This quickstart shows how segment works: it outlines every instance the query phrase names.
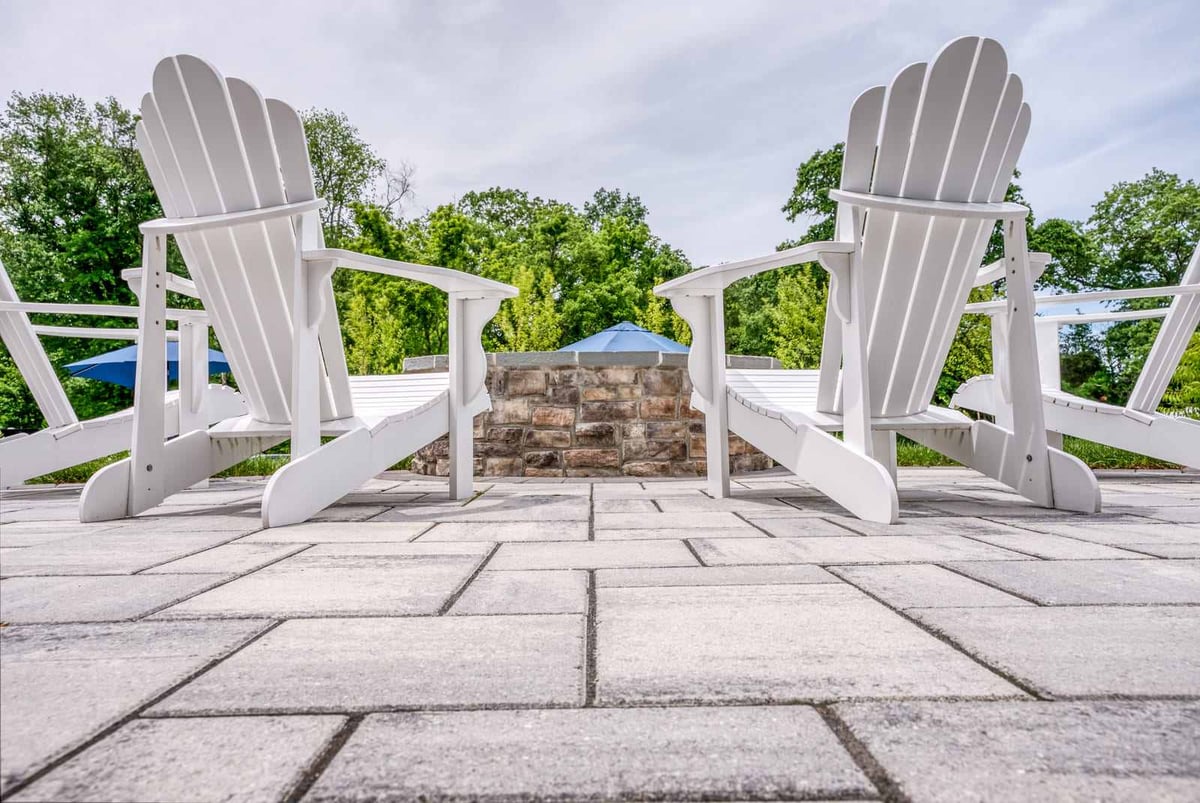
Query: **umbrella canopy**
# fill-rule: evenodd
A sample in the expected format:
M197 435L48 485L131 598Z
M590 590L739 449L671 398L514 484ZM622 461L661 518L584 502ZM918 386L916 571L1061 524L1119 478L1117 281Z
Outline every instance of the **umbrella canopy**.
M622 322L577 342L559 349L561 351L606 352L689 352L688 347L629 322Z
M138 347L134 345L84 359L64 366L71 375L113 383L132 388L135 382ZM178 342L167 341L167 351L168 380L177 380L179 372ZM224 355L220 352L209 349L208 354L210 374L228 373L230 369Z

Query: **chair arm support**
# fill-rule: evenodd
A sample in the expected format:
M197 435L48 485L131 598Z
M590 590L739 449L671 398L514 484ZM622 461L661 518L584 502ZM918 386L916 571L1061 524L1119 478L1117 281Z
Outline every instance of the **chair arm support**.
M167 290L195 299L200 299L199 291L193 281L169 272L167 279ZM122 270L121 277L136 295L140 290L140 282L143 270L140 266Z
M1006 265L1003 258L980 268L973 283L973 287L978 287L986 284L990 284L1005 278ZM1035 281L1043 274L1051 258L1051 254L1044 252L1029 252L1029 260L1033 277Z
M482 342L482 331L497 312L503 297L498 295L480 297L472 292L455 292L449 293L449 364L451 388L450 403L460 409L469 407L484 390L487 369L486 358Z
M653 292L660 297L671 298L683 295L712 295L722 291L731 284L741 279L771 270L817 261L828 269L824 261L827 256L851 254L855 246L848 242L832 242L826 241L806 244L764 256L700 268L655 287Z
M829 191L829 197L833 200L862 208L911 214L966 219L1024 220L1029 215L1029 209L1023 205L1010 202L959 202L913 199L834 189Z
M447 268L410 263L373 256L360 254L342 249L315 249L305 251L302 258L307 262L333 262L343 267L418 281L432 286L449 293L461 293L472 298L490 298L503 299L517 296L519 291L513 286L472 274Z
M139 229L143 235L173 235L191 233L288 217L324 208L327 204L323 198L270 207L187 218L161 218L140 224Z

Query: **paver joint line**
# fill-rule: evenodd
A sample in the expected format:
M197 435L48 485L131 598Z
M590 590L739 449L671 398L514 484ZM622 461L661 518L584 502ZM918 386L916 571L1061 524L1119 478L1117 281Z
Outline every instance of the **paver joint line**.
M284 803L299 803L359 727L366 715L362 714L354 714L349 716L337 733L332 737L318 756L304 772L295 787L283 799Z

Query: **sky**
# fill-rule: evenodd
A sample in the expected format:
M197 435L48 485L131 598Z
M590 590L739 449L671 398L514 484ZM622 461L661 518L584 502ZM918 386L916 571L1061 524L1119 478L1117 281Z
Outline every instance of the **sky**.
M859 91L886 82L907 63L929 60L948 40L967 33L991 36L1007 47L1010 69L1022 77L1034 115L1031 133L1019 166L1026 198L1037 216L1083 219L1112 183L1139 179L1153 167L1200 179L1200 4L1193 0L990 2L671 0L442 0L0 0L0 96L43 90L138 105L160 57L189 52L299 108L321 107L344 112L383 158L416 167L413 213L452 201L468 191L496 186L521 188L537 196L581 205L599 187L618 188L643 198L654 232L699 265L764 254L804 229L781 213L802 160L844 138L849 106Z

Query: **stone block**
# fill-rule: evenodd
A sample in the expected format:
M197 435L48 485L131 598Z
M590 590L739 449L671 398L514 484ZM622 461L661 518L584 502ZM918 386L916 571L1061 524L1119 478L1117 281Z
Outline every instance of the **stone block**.
M378 800L711 800L848 798L873 796L873 787L814 710L806 707L742 708L617 709L480 711L381 714L367 717L313 788L308 799L316 803L330 803L367 795Z
M579 423L575 429L576 444L583 447L608 447L615 446L617 442L617 426L609 422Z
M660 369L648 369L642 372L642 390L646 396L676 396L681 392L682 384L681 370L677 369Z
M897 799L955 803L966 800L1099 800L1158 801L1195 799L1200 791L1200 752L1196 748L1200 703L1179 701L995 702L952 702L912 701L836 705L836 712L899 786Z
M763 454L747 454L734 456L730 458L731 470L735 473L746 473L766 470L773 466L773 462L771 458Z
M531 406L529 398L518 398L516 399L499 399L493 400L493 409L491 413L491 423L529 423L531 414Z
M575 422L576 411L572 408L558 407L535 407L532 412L532 425L537 426L554 427L563 428L572 426Z
M662 419L675 419L678 414L678 398L672 397L656 397L642 399L639 406L639 415L643 420Z
M586 378L583 382L584 384L609 386L614 385L631 385L637 383L638 371L637 367L618 366L614 367L598 367L586 372Z
M644 436L651 440L685 440L688 435L687 425L682 422L645 422L644 427Z
M581 404L582 420L586 422L600 422L627 421L636 419L638 412L637 402L631 401L614 401L610 402L590 402Z
M570 468L584 468L599 467L616 468L620 466L620 455L616 449L592 449L582 448L566 450L563 454L566 466Z
M538 448L542 449L547 448L559 449L569 447L572 441L571 432L562 430L529 430L525 436L525 449ZM541 465L529 460L526 454L527 465Z
M524 476L536 478L546 478L561 477L565 476L563 469L532 468L527 466L524 470Z
M641 392L639 387L631 385L622 385L620 386L606 386L586 387L582 389L581 398L583 402L602 401L625 400L637 399L641 397Z
M548 385L545 371L532 369L530 370L509 370L507 374L505 384L508 395L513 396L537 396L546 394Z
M622 447L622 454L625 461L636 460L681 460L687 458L687 449L685 443L678 441L649 441L641 439L631 439L624 441Z
M526 431L524 427L516 426L505 426L501 427L491 427L486 430L486 439L491 442L517 445L521 444Z
M623 439L645 439L647 436L647 424L643 422L634 422L632 423L624 423L620 425L621 435Z
M482 458L505 457L518 457L521 453L521 448L519 444L508 442L498 442L487 440L482 441L476 441L474 444L474 454Z
M495 457L493 458L485 458L483 476L521 476L523 473L524 464L522 459L518 457Z
M387 618L290 619L153 707L151 714L266 713L375 710L388 707L577 706L583 703L584 618L572 615L502 615Z
M210 800L285 800L346 720L339 716L293 716L289 717L236 717L134 720L56 769L14 797L13 801L155 801L196 799L198 795Z
M729 454L733 456L753 454L757 450L746 441L740 437L731 433L729 437Z
M689 445L689 455L694 458L703 458L707 456L706 447L706 439L704 435L691 435Z
M557 451L526 451L524 455L526 470L530 468L543 469L561 469L562 465L562 455ZM531 432L530 435L539 434L567 434L565 433L539 433Z
M740 703L835 700L847 697L906 696L1021 697L1020 690L861 592L840 583L766 586L598 588L597 699L603 705L649 705L687 702Z
M658 461L631 461L623 464L621 468L623 474L627 476L642 477L666 477L672 475L672 468L670 462Z
M580 399L580 389L576 386L551 386L546 395L549 402L558 405L575 405L579 403Z

